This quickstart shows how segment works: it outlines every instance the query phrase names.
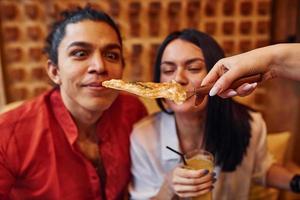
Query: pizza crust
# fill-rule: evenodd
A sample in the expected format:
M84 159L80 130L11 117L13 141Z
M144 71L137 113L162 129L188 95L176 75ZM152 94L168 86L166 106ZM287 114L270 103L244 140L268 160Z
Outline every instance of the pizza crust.
M102 82L102 85L105 87L128 92L142 97L151 98L165 98L169 99L173 101L177 104L181 104L186 100L187 96L186 90L179 84L175 81L162 83L146 82L126 82L122 80L116 79L112 79L107 81Z

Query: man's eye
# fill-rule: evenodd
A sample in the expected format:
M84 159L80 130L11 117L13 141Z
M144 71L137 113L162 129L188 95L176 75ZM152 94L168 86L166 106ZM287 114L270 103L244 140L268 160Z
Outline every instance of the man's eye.
M79 58L83 58L81 57L87 56L87 52L86 52L82 50L76 50L78 51L74 51L70 54L73 56Z
M115 52L105 52L104 54L105 58L106 58L111 61L119 61L120 57L120 54Z

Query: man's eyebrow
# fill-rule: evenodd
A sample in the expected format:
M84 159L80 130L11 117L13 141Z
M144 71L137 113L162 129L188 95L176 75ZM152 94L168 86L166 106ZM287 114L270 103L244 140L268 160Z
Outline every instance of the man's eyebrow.
M69 45L68 45L67 49L71 49L70 48L75 46L77 47L88 48L92 48L93 46L92 44L85 42L79 41L75 41L77 42L73 42ZM103 49L109 50L113 49L117 49L121 50L121 46L117 43L110 43L105 45L104 45Z
M78 42L73 42L69 45L68 45L67 49L71 49L70 48L75 46L80 47L86 48L90 48L93 46L90 44L85 42L77 41Z
M121 52L121 46L117 43L110 43L106 45L105 45L103 49L109 50L116 49L120 50Z

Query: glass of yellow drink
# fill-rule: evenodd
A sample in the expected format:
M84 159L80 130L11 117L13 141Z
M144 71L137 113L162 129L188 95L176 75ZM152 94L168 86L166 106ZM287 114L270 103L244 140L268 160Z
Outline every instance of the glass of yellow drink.
M206 169L212 172L214 167L214 159L212 154L204 150L200 150L196 149L197 150L194 150L185 154L184 156L186 160L188 170L189 169L196 169L194 170L202 169ZM191 198L193 200L212 200L212 193L210 192L206 193L206 194Z

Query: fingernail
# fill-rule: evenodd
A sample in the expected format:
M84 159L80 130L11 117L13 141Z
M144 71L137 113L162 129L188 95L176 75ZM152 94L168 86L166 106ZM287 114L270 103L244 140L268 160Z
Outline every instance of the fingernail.
M209 173L209 170L205 169L203 173L205 175Z
M232 97L237 95L237 92L233 90L232 90L228 92L227 95L228 97Z
M219 92L220 88L217 86L212 86L214 87L210 90L209 94L210 96L214 96Z
M214 179L213 177L212 182L215 183L217 179L215 177Z
M255 87L257 86L257 82L255 82L251 84L253 89Z
M257 82L253 82L255 83L248 84L243 87L243 90L246 91L250 90L256 87L257 86Z
M248 91L248 90L252 89L253 85L252 87L252 84L246 84L243 88L244 91Z
M213 171L212 176L215 177L216 175L215 171L214 173Z

